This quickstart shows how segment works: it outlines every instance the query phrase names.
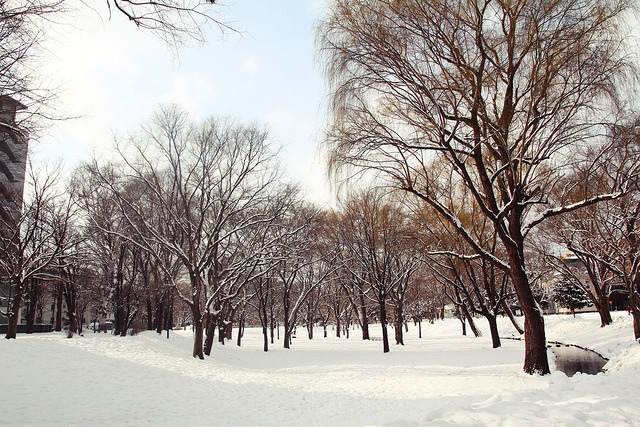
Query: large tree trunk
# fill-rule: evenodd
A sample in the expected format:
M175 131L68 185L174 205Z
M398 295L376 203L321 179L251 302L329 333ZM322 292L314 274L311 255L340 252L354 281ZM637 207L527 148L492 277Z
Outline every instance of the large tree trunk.
M266 300L264 304L260 304L259 314L262 327L263 337L263 351L268 353L269 345L269 320L267 312ZM271 336L273 336L273 330L271 326ZM273 344L273 339L272 342Z
M37 307L38 293L38 286L34 279L30 279L30 285L28 289L29 298L26 307L27 311L26 320L26 334L33 334L36 314Z
M64 292L65 301L67 306L67 314L69 321L69 328L67 334L67 338L72 338L77 331L77 324L76 307L77 303L76 300L75 289L71 283L65 285Z
M62 331L62 315L63 299L63 295L62 284L58 284L56 287L56 315L55 326L54 330L60 332L58 331Z
M77 331L77 319L74 311L69 310L68 314L69 318L69 329L67 333L67 338L73 338L74 335Z
M84 305L78 309L77 324L78 334L82 335L83 333L83 329L85 321L85 316L86 306Z
M147 295L146 305L147 315L147 330L150 330L148 331L154 330L153 323L153 309L151 299L149 295Z
M289 349L291 344L292 338L292 329L290 328L288 320L285 317L284 322L284 348Z
M192 305L191 308L193 320L194 328L194 338L193 357L196 357L200 359L204 359L203 346L203 339L204 335L203 326L203 320L201 315L200 308L196 305Z
M10 302L10 310L8 320L7 333L5 337L7 339L15 339L17 335L17 329L19 321L19 314L22 301L23 285L15 286L13 298Z
M523 267L520 262L513 262L513 257L511 257L511 277L525 317L524 331L525 347L525 352L524 371L529 374L535 374L544 375L550 373L548 357L546 345L546 339L543 314L537 302L534 297L527 277Z
M383 352L386 353L390 351L389 345L389 341L387 327L387 322L386 305L384 299L381 299L379 303L380 307L380 320L382 329L383 347Z
M495 315L487 313L485 316L487 319L489 324L492 340L493 348L497 348L501 346L501 341L499 335L497 323L497 319Z
M263 350L264 352L268 352L269 348L269 334L268 327L265 325L262 326L263 340Z
M633 317L633 321L634 337L636 341L640 344L640 308L639 304L632 302L635 298L631 296L632 301L631 302L630 312Z
M290 317L289 296L288 292L284 292L283 301L283 308L284 330L284 348L290 349L291 340L292 332L293 327L290 324Z
M312 340L313 338L313 333L314 325L308 321L307 326L308 336L309 340Z
M241 341L244 333L245 315L244 309L238 321L238 330L236 343L239 348L241 345Z
M164 313L165 311L164 306L164 302L162 299L156 303L156 309L155 324L156 328L155 328L157 333L160 334L162 333L164 322Z
M462 333L463 337L467 335L466 326L466 320L464 315L463 314L459 314L461 315L458 315L458 318L461 323Z
M403 310L402 303L398 301L396 305L396 317L395 322L396 326L395 329L395 333L396 345L404 345L403 334Z
M598 295L599 300L598 309L601 321L601 328L611 324L613 321L611 316L609 304L609 300L605 293L601 291Z
M206 321L205 325L206 331L206 338L204 344L204 355L210 356L217 326L217 318L213 314L209 313L206 316Z
M278 341L279 339L279 325L276 325L275 317L273 307L273 300L270 306L270 307L269 330L270 328L270 340L271 344L275 344L275 331L277 327Z
M368 315L364 298L364 296L361 292L359 296L360 302L361 319L362 335L362 340L370 340L369 326Z

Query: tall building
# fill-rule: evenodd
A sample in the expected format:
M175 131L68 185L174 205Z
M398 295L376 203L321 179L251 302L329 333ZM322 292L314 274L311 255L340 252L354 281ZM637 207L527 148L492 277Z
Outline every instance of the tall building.
M26 134L18 129L16 122L16 111L27 108L22 104L9 96L1 95L0 100L0 233L6 233L16 227L16 222L21 215L22 201L24 188L28 140ZM7 323L7 318L1 314L2 312L6 312L10 287L4 272L0 271L0 325Z
M26 161L28 148L27 136L16 127L16 111L27 108L9 96L0 96L0 192L2 196L0 207L0 214L4 221L10 221L10 218L17 218L20 214L21 205L24 188Z

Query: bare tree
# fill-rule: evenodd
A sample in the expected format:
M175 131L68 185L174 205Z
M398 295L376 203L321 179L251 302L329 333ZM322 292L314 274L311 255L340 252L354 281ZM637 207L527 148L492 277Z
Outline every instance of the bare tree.
M462 322L468 321L475 335L481 334L474 324L472 315L482 315L488 320L494 349L501 345L497 324L497 316L503 312L505 299L513 293L508 274L489 260L478 255L447 221L443 221L429 206L420 204L414 215L422 235L426 254L433 269L434 277L444 285L445 292L451 301L458 309ZM498 238L489 220L481 214L477 205L464 190L452 186L451 191L448 195L441 198L441 202L457 213L464 228L493 256L502 257Z
M210 354L214 324L218 325L220 342L224 345L224 339L230 339L234 315L242 301L237 298L244 293L244 287L250 284L259 285L256 296L260 295L264 298L259 300L259 304L269 304L273 297L271 290L272 280L260 281L259 279L269 278L281 258L278 251L283 235L278 231L289 212L299 201L299 189L291 185L272 185L275 181L267 180L267 186L261 189L262 194L255 196L255 201L250 205L245 206L242 212L237 212L232 224L237 225L248 219L254 218L240 228L223 244L218 245L216 252L216 262L212 263L208 276L211 297L207 315L208 319L207 338L205 345L205 354ZM262 320L266 321L266 306L262 306Z
M313 206L303 202L287 213L287 220L283 221L279 232L281 236L278 241L278 250L281 255L275 270L278 280L279 293L282 301L284 336L284 348L290 348L294 331L298 323L298 316L303 308L306 300L313 294L314 290L323 284L334 270L334 245L326 240L326 219L323 213Z
M525 243L531 230L546 219L620 194L617 188L577 202L554 204L547 197L559 182L564 164L581 161L569 151L578 144L595 144L602 130L600 117L610 117L618 85L629 69L619 28L630 3L624 0L601 0L545 2L534 0L500 1L396 1L334 0L327 18L320 24L318 41L326 66L326 76L332 88L332 128L327 142L334 171L343 166L378 172L389 184L427 203L457 230L476 252L509 274L525 316L525 373L549 373L543 317L534 297L526 266ZM463 227L456 212L440 202L442 193L452 182L449 176L433 176L430 164L444 163L453 173L453 180L465 186L496 232L505 257L497 258Z
M384 198L384 194L378 191L368 191L347 201L344 211L341 232L350 257L354 261L343 265L352 272L352 277L358 278L362 293L375 301L379 310L379 319L381 323L383 344L383 352L389 352L387 324L390 317L387 313L388 300L393 292L399 292L419 266L414 257L407 257L405 252L413 237L407 214Z
M356 315L356 320L362 331L362 340L370 340L370 335L369 328L371 307L370 306L371 302L365 295L361 282L365 280L365 275L355 267L355 261L349 249L349 245L345 238L343 219L341 214L337 212L330 212L327 216L329 237L337 244L336 257L337 267L332 276L332 280L339 282ZM363 277L358 277L359 273Z
M205 316L212 303L227 285L235 283L244 271L233 267L222 275L219 267L225 265L223 258L235 250L234 240L239 232L260 222L268 222L271 216L257 208L278 176L278 169L275 165L275 154L269 147L266 131L254 126L245 126L212 118L202 123L195 123L175 107L163 107L139 133L131 136L126 142L129 151L120 151L124 165L122 174L114 177L102 174L100 168L94 168L94 173L101 177L101 184L110 194L110 199L127 225L127 235L118 230L117 235L150 254L158 261L165 280L169 280L179 297L191 310L195 333L193 357L203 358L203 331ZM176 277L172 274L175 259L181 266L181 274Z
M21 306L29 282L33 279L50 279L55 277L52 272L58 261L58 255L64 251L66 240L59 237L67 233L71 211L67 203L56 203L61 196L56 187L58 174L54 172L37 176L33 169L29 168L29 181L23 206L5 212L8 217L0 216L0 270L9 282L9 291L6 315L9 321L6 339L16 338ZM22 202L22 197L15 200Z

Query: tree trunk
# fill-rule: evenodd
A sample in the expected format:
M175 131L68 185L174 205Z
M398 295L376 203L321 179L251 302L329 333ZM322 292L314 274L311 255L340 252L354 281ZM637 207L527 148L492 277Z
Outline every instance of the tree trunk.
M275 300L273 296L273 293L271 293L269 309L269 320L270 336L271 344L275 343L274 339L275 333L274 334L276 327L277 329L277 338L279 341L279 325L276 325L276 322L274 312L274 308Z
M275 332L276 327L275 322L273 316L272 316L269 324L270 334L270 340L271 344L274 344L275 340ZM279 339L279 326L277 331L278 337L278 341Z
M16 339L17 333L17 328L19 321L19 314L22 301L23 285L19 285L15 287L15 291L12 299L9 304L10 308L8 319L7 333L5 337L7 339Z
M86 306L84 306L78 310L77 323L78 335L79 333L82 337L83 331L83 325L85 321L85 314Z
M221 323L222 329L221 334L224 338L228 340L232 340L233 324L233 320L236 315L237 307L229 307L223 312L226 313L225 317L221 319ZM224 344L224 339L221 343Z
M153 309L151 299L148 295L147 297L146 303L147 319L147 330L149 331L154 330L153 323Z
M264 304L260 304L259 314L262 327L263 337L263 351L268 353L269 341L269 320L267 314L266 303ZM273 332L272 327L270 332ZM273 333L270 334L273 336Z
M502 236L501 239L505 245L509 261L509 274L525 318L524 332L525 348L525 357L523 369L526 373L544 375L550 373L546 342L543 314L538 303L535 299L526 273L524 259L524 237L519 234L521 225L520 220L512 220L509 225L510 236ZM517 211L512 214L517 217Z
M284 348L290 349L292 330L292 325L290 325L290 320L289 315L290 317L289 302L289 296L288 292L284 292L283 299L283 308L284 330Z
M517 332L521 335L525 332L523 329L519 324L512 311L506 302L506 301L503 300L501 304L502 307L505 312L506 313Z
M288 327L288 323L285 318L284 333L284 348L286 349L290 349L290 347L292 340L292 333L293 331Z
M603 293L598 294L599 299L598 310L600 316L601 322L601 328L611 324L613 322L611 316L608 297Z
M62 316L63 298L63 294L62 285L58 284L56 287L56 318L54 331L62 331Z
M489 324L492 340L493 348L497 348L501 346L501 341L499 335L496 316L491 314L484 314L487 319Z
M422 337L422 329L421 325L422 323L422 319L420 319L422 318L418 319L418 325L419 339L423 338Z
M34 331L35 320L36 318L37 306L40 295L40 285L37 279L32 278L28 280L30 284L28 290L29 298L27 306L26 325L26 333L31 335Z
M362 329L362 334L363 340L369 340L370 338L369 329L368 314L366 308L366 306L363 294L362 293L359 295L361 306Z
M396 322L395 333L396 345L404 345L403 334L403 325L404 323L402 302L397 302L396 307Z
M390 351L389 345L389 341L387 327L387 322L386 305L384 299L382 299L379 304L380 306L380 318L382 330L383 346L383 352L386 353Z
M217 326L217 318L213 314L209 313L206 316L206 338L204 344L204 355L210 356Z
M71 288L65 290L65 298L67 306L67 314L69 321L69 328L67 334L67 338L72 338L77 331L76 303L75 293L75 289ZM73 286L68 284L67 286Z
M194 326L194 340L193 357L196 358L196 357L202 360L204 359L203 346L204 331L203 330L203 320L200 312L200 308L196 305L192 305L191 308L193 318Z
M244 310L238 321L237 345L237 346L241 348L241 342L244 332L244 327L245 317Z
M639 307L635 304L631 303L631 306L630 311L633 317L633 321L634 337L636 341L640 344L640 307Z
M76 316L74 312L70 310L68 313L69 319L69 328L67 334L67 338L73 338L74 335L77 331L77 320Z
M157 301L156 306L156 314L155 318L156 326L156 333L161 334L163 329L164 321L164 297L159 301Z
M479 337L482 336L482 333L475 323L475 321L473 317L469 311L466 305L464 303L460 306L462 307L463 317L469 324L470 328L474 334L475 337Z
M167 338L169 338L169 332L173 327L174 302L174 295L173 288L169 288L168 290L167 307L165 317L165 328L167 332Z
M465 336L467 335L466 326L466 321L464 315L459 315L458 318L460 320L462 328L462 335Z

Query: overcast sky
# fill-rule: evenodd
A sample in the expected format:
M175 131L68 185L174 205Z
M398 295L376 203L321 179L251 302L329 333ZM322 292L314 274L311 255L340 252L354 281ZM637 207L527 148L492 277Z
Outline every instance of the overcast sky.
M319 16L320 0L296 0L250 1L228 0L215 7L221 19L241 31L241 35L229 33L223 36L218 29L212 27L206 44L180 49L178 56L157 38L138 29L118 14L109 19L104 9L99 14L86 8L68 25L56 25L49 35L45 72L53 86L60 86L58 106L64 114L81 118L55 124L39 144L32 144L34 161L62 158L69 170L80 161L95 156L108 156L111 151L113 133L124 135L133 130L164 102L177 103L199 118L230 115L246 121L269 125L273 142L283 146L283 160L289 174L307 189L311 200L324 203L328 198L323 161L317 156L317 145L323 120L321 116L324 86L319 67L314 60L314 25Z

